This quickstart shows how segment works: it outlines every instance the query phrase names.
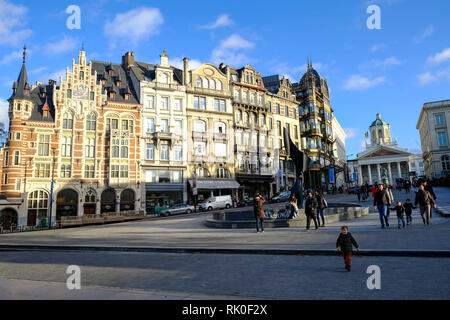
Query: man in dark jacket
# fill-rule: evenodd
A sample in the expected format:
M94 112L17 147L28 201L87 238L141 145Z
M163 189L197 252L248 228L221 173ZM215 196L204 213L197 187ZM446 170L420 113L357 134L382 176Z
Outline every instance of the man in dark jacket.
M433 198L435 202L437 201L437 197L429 181L426 180L423 182L425 190L429 192ZM433 207L430 207L430 218L432 218Z
M387 192L384 188L382 184L380 184L377 191L374 196L374 202L373 204L376 211L377 209L379 213L379 217L381 224L381 226L382 230L385 226L389 227L389 224L387 214L387 208L390 204L390 200L389 196Z
M311 220L313 218L316 229L318 229L317 219L316 218L315 214L315 210L318 206L317 200L313 196L311 191L309 191L305 202L305 213L307 217L307 222L306 231L309 231L310 227Z
M419 190L416 194L415 201L415 206L420 205L420 213L422 217L424 225L429 225L430 223L430 215L431 207L432 205L435 209L436 208L436 204L432 196L429 192L425 190L425 188L424 184L419 185Z
M344 258L345 264L345 269L348 271L352 270L351 269L351 260L353 249L353 245L359 252L359 247L357 243L353 237L348 231L348 227L347 226L343 226L342 228L341 226L341 233L338 238L336 242L336 247L339 253L339 251L341 251Z

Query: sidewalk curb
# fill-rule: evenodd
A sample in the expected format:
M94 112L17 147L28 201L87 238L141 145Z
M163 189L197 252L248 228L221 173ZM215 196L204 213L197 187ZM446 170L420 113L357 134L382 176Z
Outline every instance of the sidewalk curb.
M437 209L434 209L437 213L443 217L448 218L450 218L450 213L449 213L442 211L443 210L439 207L435 208Z
M243 249L209 248L174 248L152 247L120 247L90 246L59 246L37 245L0 245L0 252L15 251L75 251L114 252L129 252L152 253L174 253L197 254L210 254L261 255L286 255L309 256L335 256L339 255L336 250L324 249L301 249L297 250L287 249ZM375 256L406 257L450 258L450 250L433 250L429 251L421 250L360 250L359 253L354 252L354 256L364 256L362 257Z

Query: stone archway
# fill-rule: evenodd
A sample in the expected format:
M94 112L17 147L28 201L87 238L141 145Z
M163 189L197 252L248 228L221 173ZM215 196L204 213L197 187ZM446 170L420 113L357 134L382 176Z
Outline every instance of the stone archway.
M78 194L75 190L71 189L64 189L58 193L56 203L57 203L56 216L57 221L61 220L61 217L66 216L78 216L78 205L79 199Z
M16 225L17 227L18 219L18 215L16 210L11 208L6 208L1 211L0 212L0 223L3 228L3 229L8 230L12 227L10 226Z
M127 189L123 191L120 196L120 211L126 211L135 210L135 193L134 191L130 189Z
M110 213L115 212L116 196L116 192L112 189L107 189L102 192L101 197L101 213Z

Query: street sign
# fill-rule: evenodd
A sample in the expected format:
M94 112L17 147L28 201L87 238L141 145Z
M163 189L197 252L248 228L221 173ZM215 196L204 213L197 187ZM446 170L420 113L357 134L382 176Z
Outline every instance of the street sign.
M335 182L334 172L334 168L329 168L329 183L334 184Z

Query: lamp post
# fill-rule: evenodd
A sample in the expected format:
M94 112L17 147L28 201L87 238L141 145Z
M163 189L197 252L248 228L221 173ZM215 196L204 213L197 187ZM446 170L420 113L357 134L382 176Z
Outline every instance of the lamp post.
M53 155L52 164L52 173L51 188L50 195L49 214L49 229L51 229L52 223L52 213L53 199L54 181L54 176L55 158L55 153L56 147L52 147L52 157Z

